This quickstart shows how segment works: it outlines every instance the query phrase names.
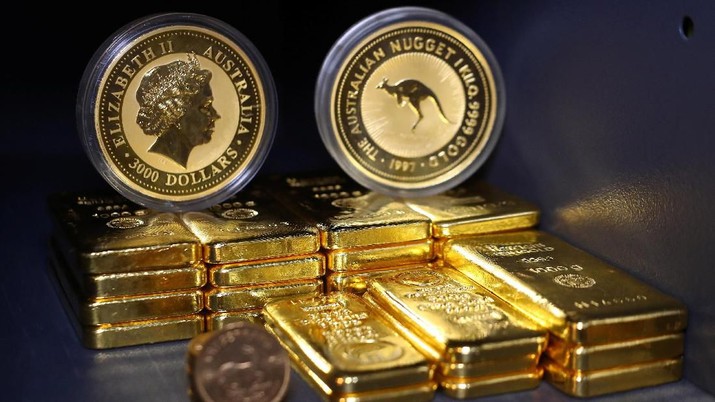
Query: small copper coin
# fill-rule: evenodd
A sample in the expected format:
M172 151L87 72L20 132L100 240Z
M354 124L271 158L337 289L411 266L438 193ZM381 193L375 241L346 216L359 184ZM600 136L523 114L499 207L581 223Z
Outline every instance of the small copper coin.
M192 373L192 385L196 397L204 402L215 401L252 402L276 402L282 400L287 391L290 377L290 363L286 352L274 337L259 325L246 322L238 322L227 325L206 340L202 347L197 352Z

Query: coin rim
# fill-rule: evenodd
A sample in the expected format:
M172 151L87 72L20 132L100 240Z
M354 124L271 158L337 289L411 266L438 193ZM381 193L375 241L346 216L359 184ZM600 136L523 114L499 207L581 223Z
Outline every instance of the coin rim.
M215 18L195 13L160 13L137 19L124 26L111 35L96 51L86 67L79 86L76 114L77 127L83 147L93 165L108 184L125 197L143 206L159 210L176 212L202 209L223 201L247 185L256 175L267 158L275 136L278 110L278 99L273 78L263 57L251 42L241 33L231 26ZM238 169L229 179L214 187L213 191L190 195L176 196L158 194L135 184L116 173L114 163L108 160L102 149L96 127L96 107L104 77L123 54L122 52L133 44L136 40L161 29L175 27L195 27L214 32L222 37L246 56L244 61L255 74L258 91L262 93L264 98L262 106L264 117L252 154L244 163L243 169Z
M463 182L478 170L491 154L500 136L505 114L506 104L505 90L501 71L496 59L489 48L477 34L467 26L454 18L440 11L422 7L398 7L382 11L365 18L348 29L335 43L324 60L316 85L314 104L315 115L321 138L332 157L349 176L362 185L374 191L393 196L410 198L437 194L454 187ZM483 56L486 63L484 67L492 76L493 96L496 100L491 129L484 132L484 138L479 140L474 150L475 155L462 161L458 166L464 166L463 170L452 173L445 173L427 180L414 182L400 182L377 176L364 167L347 152L340 136L336 131L333 110L334 90L345 67L360 45L370 40L387 30L395 26L405 27L409 22L456 33L468 41L465 46L474 52L475 57Z

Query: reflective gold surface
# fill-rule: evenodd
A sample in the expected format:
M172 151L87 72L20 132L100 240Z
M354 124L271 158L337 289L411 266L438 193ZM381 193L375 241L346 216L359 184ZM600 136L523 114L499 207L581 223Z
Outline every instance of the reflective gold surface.
M233 312L223 312L217 313L211 312L206 315L206 331L213 331L218 330L231 323L241 321L246 321L262 325L264 324L262 313L262 309Z
M322 400L332 402L410 402L429 401L433 400L435 392L437 388L437 383L433 382L417 385L393 388L384 388L379 390L373 391L354 393L341 393L333 390L314 372L284 343L278 338L282 345L288 352L292 366L295 370L318 394ZM269 332L272 332L272 328L268 327Z
M480 156L493 133L497 110L502 94L496 91L494 74L484 55L475 44L459 32L448 26L430 21L413 20L392 23L368 32L350 32L365 38L348 50L348 55L341 59L336 79L331 83L330 132L332 141L338 143L332 153L361 174L380 185L402 190L419 189L440 184L460 174Z
M474 363L440 363L437 368L437 373L443 377L461 378L470 377L482 377L500 375L513 372L536 369L540 356L532 354L533 355L525 355L513 358L495 360L491 360Z
M166 269L188 266L201 261L201 247L199 241L183 224L175 214L153 211L140 206L114 194L76 194L63 193L54 195L49 199L50 209L57 227L57 237L60 248L70 264L76 265L79 272L90 274L97 274L142 271L154 268Z
M568 370L597 370L632 364L643 363L655 360L674 358L683 354L684 344L684 334L672 334L655 337L598 345L587 345L571 344L555 339L549 343L546 353L554 362Z
M438 195L420 198L413 198L405 200L406 204L416 211L430 218L432 222L432 235L439 238L476 234L480 234L533 227L539 222L539 210L535 205L504 192L482 181L471 180L455 188Z
M254 160L265 137L267 102L263 78L259 73L254 61L238 43L215 30L188 24L173 23L158 27L147 25L142 33L133 37L104 65L94 103L94 131L103 159L114 178L133 191L158 201L192 201L215 195L236 180Z
M444 377L439 379L440 386L444 393L449 396L456 399L466 399L475 398L511 392L523 391L535 388L539 386L543 372L541 368L534 369L505 375L501 375L481 378L450 378Z
M621 366L609 369L590 371L569 371L547 359L542 364L545 370L544 377L550 384L568 395L580 397L590 397L662 384L679 380L682 375L682 357L626 366Z
M346 293L333 293L321 297L286 300L267 304L264 309L264 317L267 324L286 347L292 351L325 385L325 393L350 394L371 391L380 391L386 388L420 386L431 381L433 367L425 358L381 319L357 296Z
M323 282L319 279L308 280L241 287L221 288L215 288L205 292L205 300L206 308L214 312L222 312L255 309L261 309L267 302L288 298L292 298L304 296L317 296L323 293Z
M50 243L50 252L55 263L62 270L62 274L69 277L76 285L78 294L86 298L101 298L123 296L132 296L173 291L179 291L200 288L206 284L207 273L204 265L199 263L187 267L118 273L89 275L78 272L77 265L69 265L61 252L56 239L52 239Z
M380 247L370 247L332 250L325 252L326 256L328 268L332 271L341 272L351 272L402 265L420 263L426 263L432 260L434 256L432 244L432 240L425 240L416 242L404 243Z
M181 215L182 219L203 244L205 262L215 264L283 257L316 253L319 248L319 236L317 227L289 211L261 189L254 187L240 192L226 201L207 210L195 212L186 212Z
M379 276L369 280L367 296L402 325L397 328L408 340L419 339L414 346L435 361L459 363L472 363L511 359L524 356L533 356L535 364L546 345L547 339L546 330L538 327L507 304L491 295L487 290L478 286L453 268L426 268L422 267Z
M341 174L307 175L274 178L269 185L281 200L316 224L320 230L321 244L326 249L354 248L416 241L429 239L431 235L429 219L413 211L403 203L389 197L367 190Z
M270 282L277 282L319 278L325 274L325 257L321 254L313 254L313 255L237 263L233 263L213 266L209 268L209 277L212 285L218 287L255 285Z
M83 326L81 330L82 342L85 347L96 349L102 349L145 344L178 340L191 338L203 332L204 328L204 317L200 314L188 315L188 316L113 324L107 324L95 326Z
M333 292L342 291L362 295L367 289L367 282L372 278L396 271L414 269L416 267L422 267L426 264L418 265L402 265L394 267L385 268L343 272L336 272L328 273L325 279L326 292Z
M543 232L523 231L448 240L444 247L444 259L472 279L546 327L554 334L570 343L599 344L683 332L687 322L687 312L684 304L595 257Z
M58 281L66 295L73 311L78 317L80 324L85 325L114 324L132 321L149 320L194 314L200 312L203 307L203 294L201 290L195 290L159 293L143 295L93 298L83 295L75 278L69 273L67 268L57 256L51 254L51 266Z
M193 289L198 289L206 284L206 269L203 264L198 264L184 268L164 269L148 271L93 275L84 275L84 293L91 297L108 297L134 295Z

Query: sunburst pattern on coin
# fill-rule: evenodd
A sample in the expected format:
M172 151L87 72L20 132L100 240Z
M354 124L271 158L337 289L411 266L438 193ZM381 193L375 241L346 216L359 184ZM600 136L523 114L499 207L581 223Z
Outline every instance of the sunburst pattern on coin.
M265 158L272 141L275 115L275 95L271 77L261 57L246 38L225 24L208 17L191 14L166 14L133 23L118 32L116 40L100 50L100 58L91 62L83 79L84 88L80 93L80 128L90 158L108 182L124 195L139 203L159 209L172 210L198 209L219 202L244 186L255 174Z
M485 160L497 140L503 116L504 103L501 76L494 58L479 37L467 27L443 13L423 8L399 8L385 11L367 18L348 31L336 44L326 58L316 92L316 117L326 146L341 167L357 181L373 190L400 196L418 196L432 194L451 188L469 177Z

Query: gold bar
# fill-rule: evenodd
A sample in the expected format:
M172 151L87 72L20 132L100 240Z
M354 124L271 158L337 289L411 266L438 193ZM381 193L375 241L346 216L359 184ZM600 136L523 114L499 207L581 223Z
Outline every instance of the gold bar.
M190 339L204 331L204 317L200 314L193 314L188 316L113 324L106 324L95 326L81 326L81 333L82 342L85 347L95 349L103 349L154 343L186 339Z
M203 211L187 212L181 215L183 220L204 246L204 261L213 264L219 264L312 254L319 251L319 232L313 224L286 209L276 200L261 189L255 187L244 190L222 203Z
M135 321L149 320L194 314L200 312L203 307L203 295L201 290L196 290L176 292L169 292L145 295L101 298L93 298L82 295L78 284L59 259L57 255L50 254L53 260L51 265L60 284L68 297L73 310L82 325L114 324Z
M348 293L333 293L320 297L285 300L267 304L264 309L264 318L267 324L287 348L297 355L298 359L325 384L325 390L338 394L352 394L393 388L424 385L431 382L433 368L430 362L392 329L359 297Z
M472 377L484 377L488 376L501 375L512 372L536 369L540 355L528 354L514 358L498 360L491 360L474 363L450 363L446 362L438 364L437 373L443 377L461 378Z
M591 345L569 344L561 340L555 339L550 342L547 348L546 353L555 363L568 370L582 370L589 371L609 368L672 358L682 355L684 350L684 337L683 333L678 333L649 338L637 339L628 341L597 345Z
M312 175L284 177L273 179L269 185L279 199L316 224L320 230L321 244L324 248L332 250L339 249L364 247L425 240L431 237L430 220L413 211L403 203L393 198L369 191L343 175Z
M429 262L434 258L434 254L432 244L432 239L379 247L372 247L330 250L326 252L327 264L329 270L338 272L356 271L394 266Z
M63 193L50 196L50 209L56 223L61 250L69 263L76 266L77 271L87 274L97 274L145 271L154 268L166 269L184 267L195 264L201 260L201 246L198 239L187 229L175 214L150 210L133 203L117 195L75 195Z
M247 321L256 324L262 325L265 323L262 314L262 309L256 309L252 310L249 310L233 312L224 312L216 313L212 312L206 315L206 331L214 331L219 330L228 324L240 321Z
M558 337L570 343L599 344L683 332L687 323L687 311L683 303L555 237L539 231L523 231L448 240L444 246L444 259L466 275L541 324Z
M268 302L287 298L291 298L307 296L318 296L323 293L323 283L321 279L314 279L282 283L274 283L252 286L225 288L215 288L210 290L205 293L205 302L206 308L214 312L221 312L236 311L262 308Z
M247 286L270 282L279 282L319 278L325 274L325 256L321 254L313 254L313 255L237 263L233 263L213 266L209 268L209 276L211 284L216 287Z
M502 301L494 297L485 289L478 286L453 268L426 268L422 267L375 277L368 282L367 297L402 325L396 326L399 332L413 343L415 347L434 361L456 363L475 363L510 359L526 356L534 357L534 365L546 346L547 333Z
M539 219L539 210L535 205L500 190L482 181L472 180L442 194L433 196L406 200L406 204L414 210L428 217L432 222L432 232L434 237L440 238L489 233L509 230L530 228L536 225Z
M542 364L545 371L544 377L547 382L568 395L579 397L590 397L662 384L679 380L682 375L682 357L669 359L633 365L616 367L609 369L590 371L568 371L547 358Z
M439 383L445 394L452 398L459 399L467 399L476 398L505 393L523 391L535 388L539 386L543 372L541 368L535 368L531 370L505 375L501 375L481 378L440 378Z
M373 269L357 271L337 272L328 273L325 279L326 293L341 291L361 295L367 290L367 284L370 279L384 274L413 269L417 267L423 267L431 264L421 264L419 265L402 265L395 267Z
M288 352L293 367L304 380L318 393L322 400L332 402L425 402L432 401L437 388L437 384L433 382L417 385L393 388L384 388L380 390L357 393L336 393L317 375L304 364L297 355L290 350L289 347L281 342L283 346Z
M78 293L89 298L98 298L152 294L163 292L187 290L201 288L206 284L207 278L206 270L203 264L199 263L187 267L163 269L155 269L148 271L142 271L118 273L87 275L77 271L76 267L69 264L64 260L64 256L59 250L56 239L51 239L50 252L61 268L64 275L71 276L79 288Z

